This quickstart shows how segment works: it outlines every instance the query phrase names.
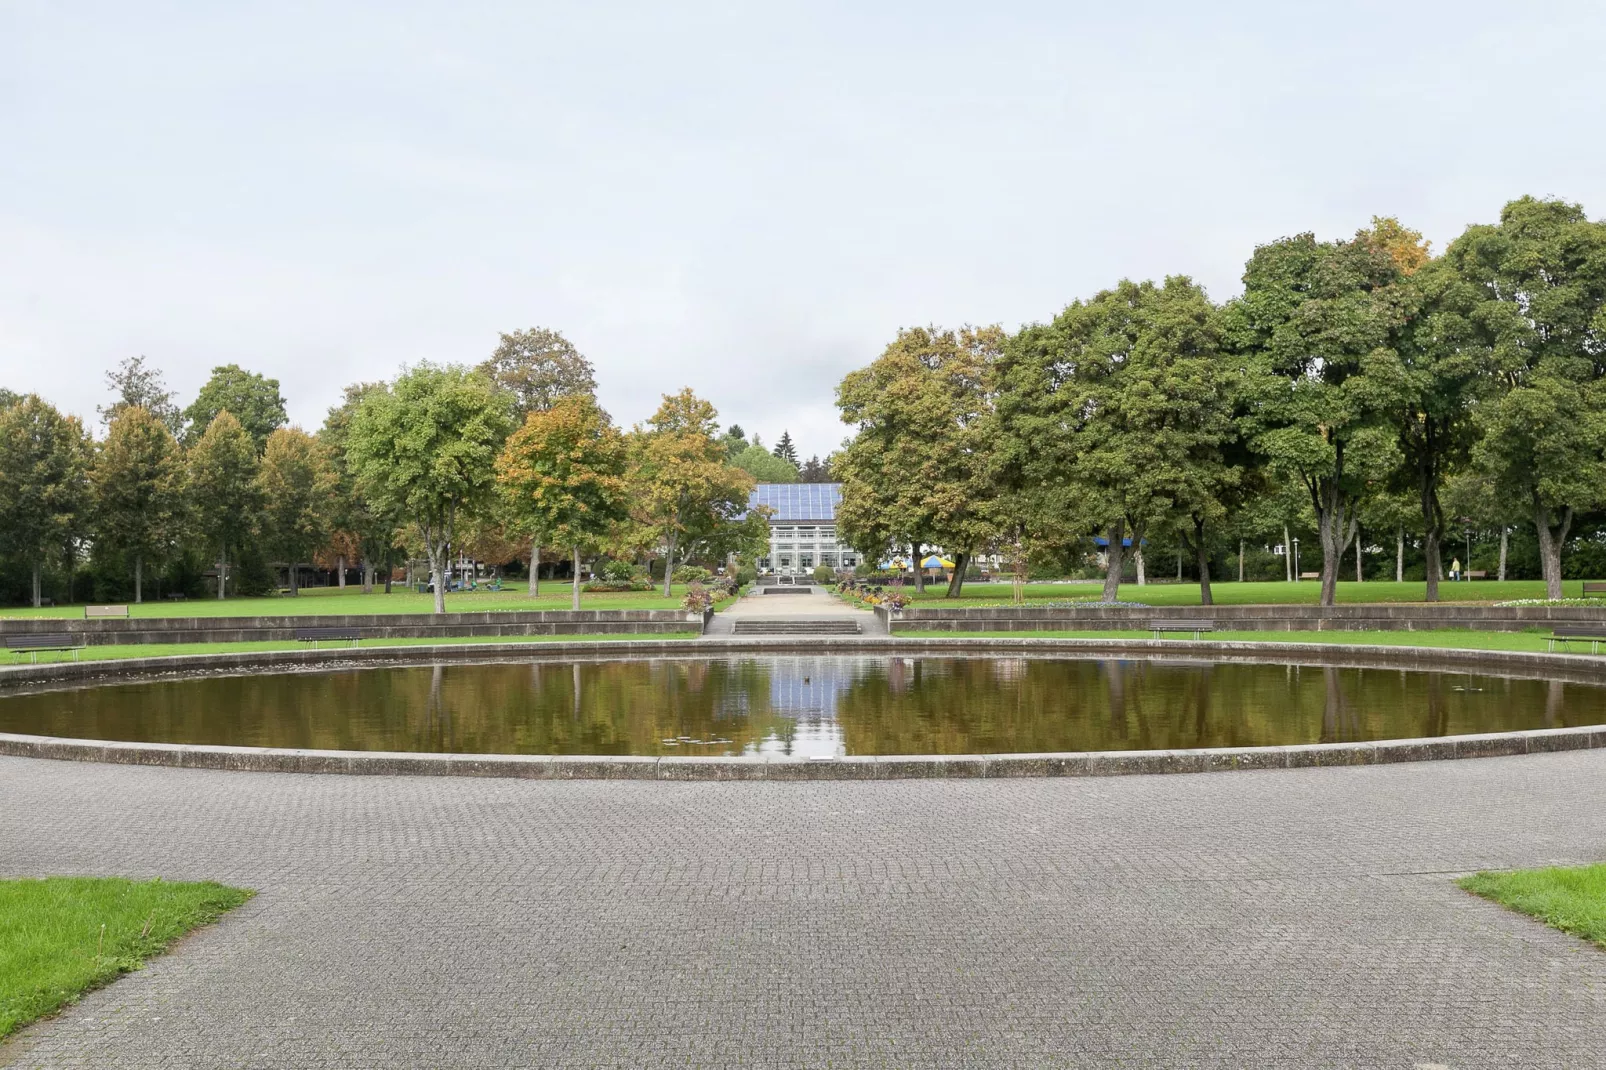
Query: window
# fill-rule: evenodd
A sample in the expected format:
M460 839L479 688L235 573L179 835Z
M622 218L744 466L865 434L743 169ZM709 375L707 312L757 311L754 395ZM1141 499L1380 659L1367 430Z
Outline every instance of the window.
M781 554L779 557L779 567L784 568L789 568L791 565L791 554Z
M816 529L812 526L802 526L797 528L799 535L803 537L812 537Z
M784 543L775 543L775 550L789 550L794 549L794 544L789 542Z
M764 557L759 560L758 565L758 569L761 571L768 571L771 567L770 558Z
M820 564L827 567L836 567L837 555L830 552L824 552L820 554Z
M806 569L810 569L814 567L814 555L811 553L804 553L800 555L800 567Z
M852 554L844 554L841 559L842 566L845 568L852 568L856 566L856 557Z

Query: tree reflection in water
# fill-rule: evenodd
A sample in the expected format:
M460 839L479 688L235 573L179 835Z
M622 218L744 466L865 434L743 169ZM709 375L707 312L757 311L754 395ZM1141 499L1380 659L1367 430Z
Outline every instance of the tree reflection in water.
M1552 681L1495 679L1431 673L1247 664L1015 657L1001 659L794 655L744 658L686 658L446 665L160 681L8 695L0 699L0 731L88 738L315 748L551 754L780 754L793 756L1159 749L1366 740L1606 723L1606 689Z

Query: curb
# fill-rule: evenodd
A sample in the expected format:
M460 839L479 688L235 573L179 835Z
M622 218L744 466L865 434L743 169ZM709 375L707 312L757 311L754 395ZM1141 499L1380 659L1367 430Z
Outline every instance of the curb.
M1357 766L1548 753L1606 748L1606 726L1356 743L1310 744L1277 747L1021 754L852 757L808 760L760 757L641 757L410 753L133 743L0 733L0 756L223 771L382 776L461 776L548 780L777 781L1084 777L1200 773Z

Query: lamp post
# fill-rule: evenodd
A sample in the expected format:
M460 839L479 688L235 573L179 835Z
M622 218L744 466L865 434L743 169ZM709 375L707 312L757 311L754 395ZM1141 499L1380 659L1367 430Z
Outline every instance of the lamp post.
M1471 522L1470 518L1461 518L1465 526L1464 531L1466 546L1466 557L1465 566L1462 571L1462 578L1466 581L1470 581L1470 567L1471 563L1470 542L1472 534Z
M1294 581L1299 583L1300 579L1299 554L1298 552L1299 544L1299 540L1297 536L1292 538L1293 558L1293 567Z

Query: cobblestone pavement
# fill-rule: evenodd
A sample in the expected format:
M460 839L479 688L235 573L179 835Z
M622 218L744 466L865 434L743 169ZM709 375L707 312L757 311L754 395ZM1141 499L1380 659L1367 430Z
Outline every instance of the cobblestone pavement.
M1072 780L749 783L567 782L247 774L0 759L0 875L75 873L217 879L261 890L254 902L0 1051L0 1063L26 1067L1431 1067L1606 1067L1606 953L1457 890L1450 877L1463 870L1606 858L1606 752L1577 753L1366 768Z

